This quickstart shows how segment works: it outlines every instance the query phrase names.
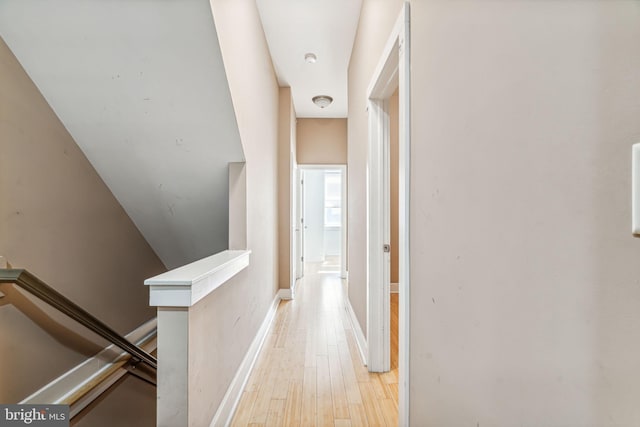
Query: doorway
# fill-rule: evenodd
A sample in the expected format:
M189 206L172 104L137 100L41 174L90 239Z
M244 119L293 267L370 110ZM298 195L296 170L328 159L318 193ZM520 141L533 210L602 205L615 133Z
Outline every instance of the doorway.
M398 340L399 295L399 225L398 221L399 211L399 163L398 159L399 153L399 91L397 88L389 100L389 124L390 134L389 143L390 147L389 152L389 166L390 170L389 179L389 224L390 264L389 272L390 288L390 365L389 369L392 372L398 369L398 362L399 344Z
M334 273L344 278L346 273L346 165L299 165L298 194L299 205L296 210L298 217L297 223L301 232L296 240L297 257L296 268L296 278L302 277L308 269L324 273Z
M410 254L409 250L410 222L409 212L410 202L410 149L411 145L410 130L410 34L409 3L405 4L384 49L368 90L369 136L367 167L368 172L367 211L367 327L368 369L373 372L385 372L390 370L390 298L391 242L390 145L390 99L398 90L398 224L398 290L399 294L398 321L398 348L399 425L409 425L409 377L410 291Z

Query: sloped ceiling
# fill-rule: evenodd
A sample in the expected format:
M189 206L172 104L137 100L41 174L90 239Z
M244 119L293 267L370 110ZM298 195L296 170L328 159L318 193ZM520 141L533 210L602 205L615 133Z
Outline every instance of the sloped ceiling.
M225 249L228 241L228 162L244 161L242 148L209 2L205 0L1 0L0 5L0 34L110 189L168 268L172 268Z

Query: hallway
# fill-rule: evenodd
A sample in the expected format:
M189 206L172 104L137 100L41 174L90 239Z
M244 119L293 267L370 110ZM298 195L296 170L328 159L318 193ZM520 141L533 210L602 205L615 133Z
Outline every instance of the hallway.
M390 373L372 374L362 364L353 334L352 327L344 307L344 285L339 276L339 266L326 263L316 263L307 265L305 277L298 283L295 300L281 302L271 329L241 398L232 426L239 426L388 426L396 426L398 415L398 383L397 366Z

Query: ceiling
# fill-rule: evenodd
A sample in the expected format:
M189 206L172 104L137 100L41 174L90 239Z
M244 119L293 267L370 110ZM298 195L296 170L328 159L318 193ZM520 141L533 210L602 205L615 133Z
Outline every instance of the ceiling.
M275 69L280 86L290 86L297 117L335 118L347 116L348 101L347 78L348 67L359 18L362 0L256 0ZM312 103L312 98L317 95L329 95L335 101L323 110ZM314 53L318 60L314 63L305 62L305 53Z
M0 5L0 34L104 181L168 268L173 268L226 249L228 242L228 163L244 161L244 155L209 2L205 0L141 0L131 1L41 0L1 0Z
M209 0L139 0L128 2L71 0L1 0L0 5L0 34L102 178L167 267L172 268L227 248L228 206L219 200L228 200L228 163L242 161L244 157ZM297 117L347 117L347 73L362 0L256 0L280 85L291 86ZM320 110L310 99L319 94L332 96L335 101L328 107ZM303 56L311 51L318 57L315 64L306 63Z

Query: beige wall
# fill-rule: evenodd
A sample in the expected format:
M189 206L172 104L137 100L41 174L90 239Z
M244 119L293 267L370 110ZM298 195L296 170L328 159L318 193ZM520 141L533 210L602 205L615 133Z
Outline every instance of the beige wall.
M148 306L148 294L143 282L145 278L161 273L165 268L90 164L2 40L0 38L0 252L15 268L26 268L90 312L122 333L130 332L155 314ZM3 285L1 290L8 294L0 304L0 402L7 403L20 400L94 353L105 343L71 322Z
M335 118L329 119L307 118L299 118L297 124L297 160L299 164L347 164L347 119Z
M412 161L411 250L412 258L411 413L415 425L559 425L593 426L636 425L640 419L640 344L637 333L640 328L640 242L630 236L630 149L640 139L640 49L640 4L635 1L598 2L594 1L536 2L416 1L412 3Z
M296 161L296 116L289 87L279 88L278 150L278 237L279 251L278 255L279 269L279 287L285 289L291 288L291 241L292 225L294 220L291 214L291 188L292 166Z
M95 401L74 418L71 425L75 427L156 427L156 387L131 375L127 375L114 386L100 396L100 399Z
M467 425L626 426L639 422L640 374L639 315L640 242L630 236L630 147L640 139L640 52L636 46L640 35L640 7L636 1L599 2L595 1L534 2L526 1L415 1L411 2L412 54L411 325L410 348L411 424L417 426ZM350 221L351 253L351 303L366 301L357 287L364 271L363 215L357 211L364 170L354 159L365 157L366 119L360 101L374 65L363 57L377 57L377 42L369 38L384 19L368 10L382 11L383 1L365 0L350 73L349 158L352 214L360 219Z
M348 221L349 299L362 328L366 332L366 199L367 127L368 123L366 93L373 71L379 60L384 47L403 4L400 0L363 0L361 15L348 72L348 94L349 98L348 131Z
M279 90L254 0L212 0L212 8L246 159L247 216L247 243L251 253L250 266L214 292L190 311L190 320L200 324L198 339L193 335L193 345L205 349L190 370L190 375L198 375L190 394L194 401L189 403L194 412L194 425L208 425L269 308L278 289L278 236L277 232L278 194L277 171L278 159L278 106Z

